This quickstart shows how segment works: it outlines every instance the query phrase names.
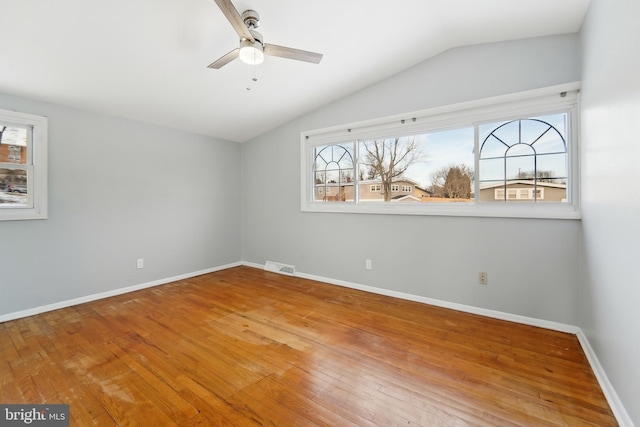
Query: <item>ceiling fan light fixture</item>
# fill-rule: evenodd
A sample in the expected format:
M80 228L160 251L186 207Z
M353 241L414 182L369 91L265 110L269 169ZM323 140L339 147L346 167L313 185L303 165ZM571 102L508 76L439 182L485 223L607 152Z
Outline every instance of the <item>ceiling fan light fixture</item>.
M263 63L264 57L263 46L261 42L257 40L253 41L245 39L240 42L239 57L244 63L251 65L257 65Z

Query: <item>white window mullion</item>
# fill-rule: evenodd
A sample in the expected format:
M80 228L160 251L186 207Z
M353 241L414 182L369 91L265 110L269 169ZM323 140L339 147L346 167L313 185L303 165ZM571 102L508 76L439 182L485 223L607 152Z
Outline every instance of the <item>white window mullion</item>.
M359 204L360 196L360 182L361 168L359 146L359 140L355 138L354 143L354 172L356 176L354 178L354 202L357 206Z
M475 122L473 126L474 128L474 178L473 182L474 200L475 204L479 203L480 199L480 192L478 175L479 167L479 137L479 123Z

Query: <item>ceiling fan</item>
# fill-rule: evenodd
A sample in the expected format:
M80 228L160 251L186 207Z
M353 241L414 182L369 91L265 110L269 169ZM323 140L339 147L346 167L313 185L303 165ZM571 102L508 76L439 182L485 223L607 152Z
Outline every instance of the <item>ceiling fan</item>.
M275 56L318 64L321 60L323 55L318 53L286 47L270 44L263 43L263 38L261 34L254 29L260 25L259 14L253 10L247 10L240 14L235 8L230 0L214 0L240 37L240 42L239 47L224 55L209 65L208 68L219 69L230 62L239 57L244 63L256 65L262 63L265 55Z

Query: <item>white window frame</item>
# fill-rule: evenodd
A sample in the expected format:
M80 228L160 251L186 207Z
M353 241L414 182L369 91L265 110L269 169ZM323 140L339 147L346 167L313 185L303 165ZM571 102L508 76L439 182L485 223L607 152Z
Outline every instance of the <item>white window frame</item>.
M328 212L460 216L580 219L579 188L579 81L566 84L441 107L400 115L303 132L301 134L301 212ZM357 149L357 140L413 135L420 133L470 126L476 126L475 152L478 153L479 142L477 128L480 123L503 120L510 120L565 111L568 115L567 144L568 185L566 202L518 203L479 202L479 180L474 181L475 201L467 203L417 203L393 204L386 202L325 203L313 201L313 152L315 146L354 142ZM475 155L475 174L479 171L479 156ZM356 164L358 154L356 148Z
M27 157L31 160L25 164L8 164L0 163L0 169L5 165L15 168L28 170L27 192L30 202L28 207L0 207L0 221L9 220L23 220L44 219L48 218L48 201L47 162L48 156L47 152L48 138L48 121L47 117L0 109L0 122L31 127L31 140L27 144Z

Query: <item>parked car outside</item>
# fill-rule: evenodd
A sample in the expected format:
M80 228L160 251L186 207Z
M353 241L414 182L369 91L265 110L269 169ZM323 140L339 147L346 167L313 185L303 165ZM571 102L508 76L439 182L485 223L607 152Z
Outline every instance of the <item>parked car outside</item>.
M9 184L7 187L7 191L10 192L16 192L26 194L27 192L27 187L26 185L16 184Z

